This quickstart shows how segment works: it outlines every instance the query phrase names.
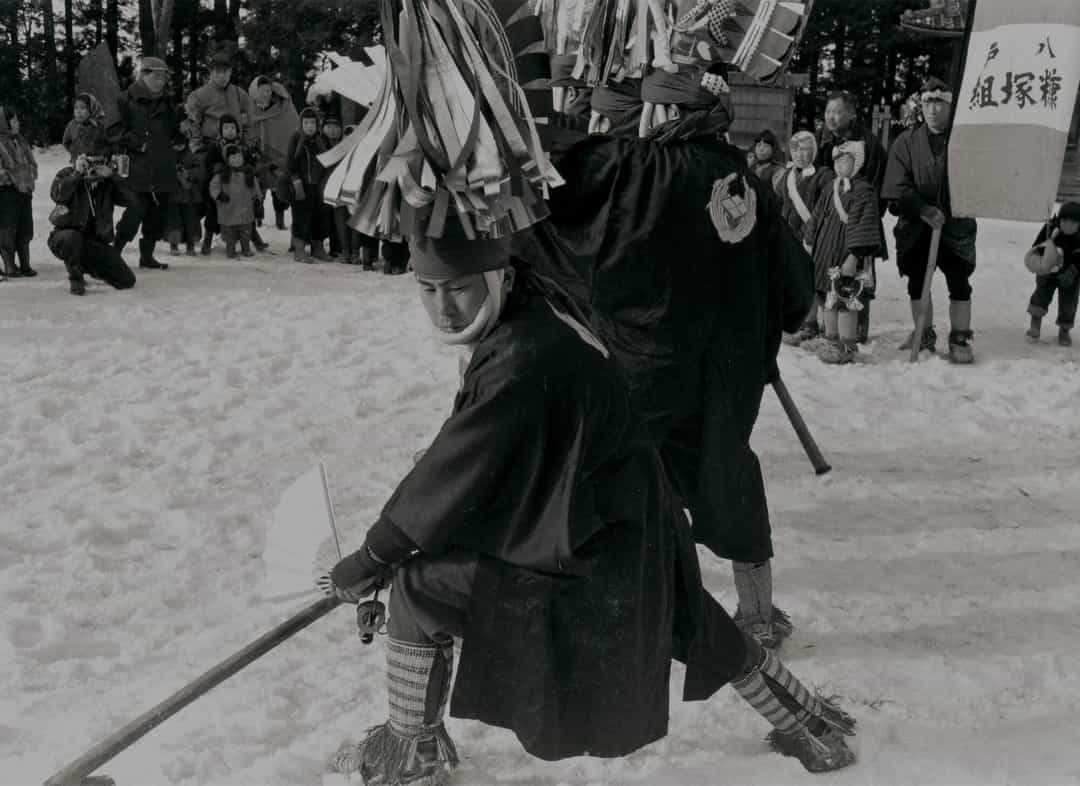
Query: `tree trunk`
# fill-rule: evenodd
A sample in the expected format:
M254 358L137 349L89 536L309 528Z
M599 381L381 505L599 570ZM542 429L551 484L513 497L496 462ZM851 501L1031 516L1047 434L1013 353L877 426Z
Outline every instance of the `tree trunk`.
M153 0L139 0L139 27L142 46L142 55L145 57L158 55L154 17Z
M115 62L116 60L119 47L119 0L106 0L106 38L107 44Z
M184 83L183 74L184 67L183 48L183 35L184 31L182 27L176 26L172 33L173 47L172 56L175 97L178 103L183 101L184 97L184 92L183 87Z
M199 24L197 20L197 15L193 15L191 25L188 32L189 42L189 90L196 90L199 86L199 55L200 33Z
M64 18L66 77L66 92L68 96L73 98L75 93L75 78L76 70L73 25L73 0L64 0Z
M174 6L174 0L152 0L155 31L155 38L160 48L160 54L164 54L171 35L171 29Z
M94 21L95 27L95 47L102 42L104 33L103 27L104 18L102 6L102 0L91 0L91 15Z
M45 88L51 96L55 96L57 84L56 43L55 32L55 17L51 0L39 0L43 12L44 40L43 64L46 82ZM69 95L69 99L74 97Z

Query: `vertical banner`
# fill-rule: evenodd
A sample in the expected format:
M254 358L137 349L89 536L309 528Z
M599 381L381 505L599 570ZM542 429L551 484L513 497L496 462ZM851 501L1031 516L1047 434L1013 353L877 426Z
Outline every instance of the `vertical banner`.
M1054 204L1070 125L1080 83L1080 0L1028 0L1018 3L984 0L977 2L960 91L954 97L956 106L949 146L949 174L952 208L954 215L1029 221L1046 220Z

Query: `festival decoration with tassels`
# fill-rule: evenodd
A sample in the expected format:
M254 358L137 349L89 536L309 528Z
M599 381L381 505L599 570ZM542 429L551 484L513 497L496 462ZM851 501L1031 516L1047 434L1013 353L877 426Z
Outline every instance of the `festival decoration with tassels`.
M488 0L382 0L382 19L387 55L386 78L368 114L351 135L323 158L326 165L341 161L327 182L323 197L329 204L350 206L352 227L367 235L395 240L414 235L441 236L448 219L459 220L468 236L498 237L527 227L546 217L545 190L562 182L546 159L506 29L513 27L514 17L501 17Z
M812 0L536 0L536 11L543 18L549 51L558 54L572 53L575 42L580 41L574 76L594 86L644 76L650 67L674 74L682 66L699 67L722 63L766 83L781 77L806 27ZM582 20L578 13L583 3L594 2Z

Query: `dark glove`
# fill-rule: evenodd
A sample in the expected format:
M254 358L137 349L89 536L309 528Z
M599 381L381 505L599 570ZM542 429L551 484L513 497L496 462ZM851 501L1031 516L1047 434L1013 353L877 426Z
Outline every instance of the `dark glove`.
M342 601L356 603L378 588L385 585L392 569L391 565L377 558L367 545L339 561L330 573L333 592Z
M216 200L217 201L224 204L229 202L230 198L228 194L224 192L222 192L217 195Z
M1073 265L1071 265L1061 270L1058 274L1058 280L1059 286L1066 288L1070 288L1075 285L1080 275L1080 269Z

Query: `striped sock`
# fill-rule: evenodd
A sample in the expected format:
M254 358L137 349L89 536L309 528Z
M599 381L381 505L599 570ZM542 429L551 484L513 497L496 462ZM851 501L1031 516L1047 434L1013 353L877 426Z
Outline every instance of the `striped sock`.
M453 656L452 641L447 645L417 645L389 639L386 646L387 668L387 686L389 701L389 722L397 730L403 732L413 731L441 722L449 691Z
M790 734L805 727L795 715L779 701L763 677L760 667L755 667L743 678L732 683L735 689L757 712L763 716L781 733Z

